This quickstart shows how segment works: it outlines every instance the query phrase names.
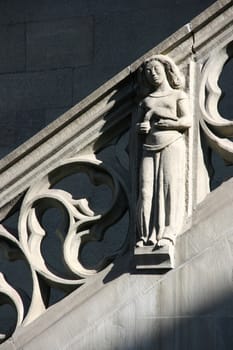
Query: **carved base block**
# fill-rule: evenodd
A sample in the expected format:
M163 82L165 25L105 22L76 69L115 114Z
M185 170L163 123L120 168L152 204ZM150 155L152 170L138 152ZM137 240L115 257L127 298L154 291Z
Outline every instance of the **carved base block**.
M135 248L134 253L134 262L137 270L150 270L152 269L157 270L166 269L170 269L174 268L174 246L155 247L153 246L145 246L143 247L139 247Z

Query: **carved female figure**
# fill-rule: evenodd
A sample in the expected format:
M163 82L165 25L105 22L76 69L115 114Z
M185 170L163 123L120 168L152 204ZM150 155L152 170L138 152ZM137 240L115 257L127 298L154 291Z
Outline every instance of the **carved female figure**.
M156 55L146 60L142 67L142 72L151 92L143 99L139 105L139 118L138 132L146 135L143 144L143 152L140 173L139 198L138 201L138 229L139 235L138 246L156 244L160 246L168 245L174 242L176 236L181 229L183 222L185 210L185 157L186 149L184 135L184 131L191 126L191 117L189 113L188 102L188 98L186 94L182 89L182 77L177 67L172 60L165 56L161 55Z

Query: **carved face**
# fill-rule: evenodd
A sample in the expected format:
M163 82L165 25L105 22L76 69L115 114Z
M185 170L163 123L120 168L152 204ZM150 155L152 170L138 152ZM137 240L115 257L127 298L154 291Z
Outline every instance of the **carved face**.
M164 66L158 61L151 61L146 64L145 71L145 75L147 80L151 85L155 86L159 86L166 79L166 74L164 68Z

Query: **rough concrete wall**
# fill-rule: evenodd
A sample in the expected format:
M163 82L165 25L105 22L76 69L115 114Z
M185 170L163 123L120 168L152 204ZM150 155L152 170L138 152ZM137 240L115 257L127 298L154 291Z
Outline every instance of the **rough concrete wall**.
M0 158L7 154L57 117L123 68L160 42L177 29L214 2L213 0L107 0L42 0L38 1L26 0L0 0L0 7L0 151Z

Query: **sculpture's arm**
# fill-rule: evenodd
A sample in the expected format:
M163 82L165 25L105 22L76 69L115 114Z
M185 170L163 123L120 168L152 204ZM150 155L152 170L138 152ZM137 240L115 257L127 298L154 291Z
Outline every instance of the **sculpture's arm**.
M178 124L180 129L183 130L190 128L192 124L189 102L188 98L184 98L177 101L177 114L179 119L178 120Z
M167 119L165 120L161 120L157 123L157 127L163 129L175 130L182 131L187 129L191 127L192 123L191 117L190 115L189 102L188 98L177 99L177 114L178 120L171 120Z
M150 122L151 114L149 110L146 114L144 107L143 109L144 104L140 104L138 108L137 115L137 119L139 122L138 124L137 122L137 127L138 133L148 133L150 129Z

